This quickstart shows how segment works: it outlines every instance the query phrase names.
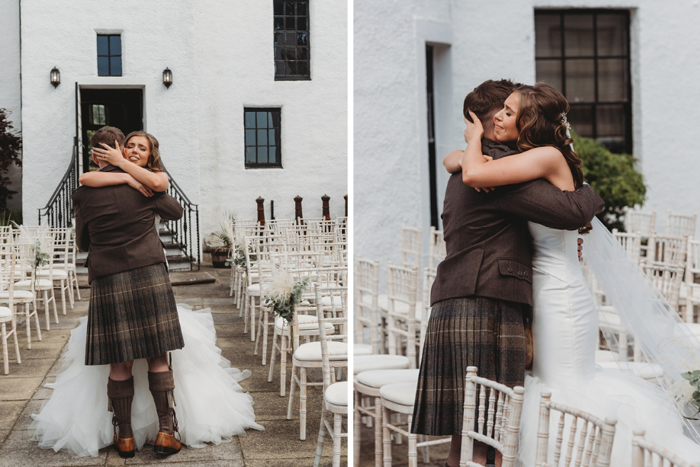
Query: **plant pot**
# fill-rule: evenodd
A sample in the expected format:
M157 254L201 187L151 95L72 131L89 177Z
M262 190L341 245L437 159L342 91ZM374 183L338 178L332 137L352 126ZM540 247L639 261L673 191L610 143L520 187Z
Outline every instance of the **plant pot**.
M214 250L211 254L212 258L212 263L214 268L229 268L231 267L230 263L227 267L226 262L230 255L230 248L224 247L219 247Z

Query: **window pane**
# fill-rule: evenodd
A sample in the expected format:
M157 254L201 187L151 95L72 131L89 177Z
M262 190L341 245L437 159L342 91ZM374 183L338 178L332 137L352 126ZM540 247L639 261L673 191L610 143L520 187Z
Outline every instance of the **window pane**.
M298 33L297 36L297 45L301 45L305 46L308 45L308 33Z
M101 76L108 76L109 74L109 58L107 57L98 57L98 75Z
M597 42L599 56L614 55L627 55L627 51L628 39L627 34L628 28L626 15L622 14L599 14L597 17Z
M122 74L121 61L121 56L116 56L118 57L111 57L110 60L110 64L111 66L110 71L110 75L115 76L119 76Z
M108 36L101 35L97 35L97 54L100 55L108 55L109 52L108 47Z
M560 15L544 14L536 15L536 57L561 57L561 19Z
M600 140L601 137L618 137L624 140L625 128L625 118L623 105L601 105L596 108L597 126L597 136Z
M572 106L567 116L573 130L581 136L589 137L593 137L593 110L592 106Z
M275 0L274 3L274 14L277 15L283 15L284 13L284 2L280 0Z
M305 18L297 18L297 30L304 31L308 30L307 29L307 19Z
M298 73L297 61L289 61L287 62L288 70L289 70L288 73L292 75L297 75Z
M275 136L276 130L274 129L272 129L268 131L268 143L270 146L277 145L277 142Z
M285 74L285 62L283 61L276 61L275 64L275 75L278 76L284 76Z
M285 2L285 9L284 14L289 15L294 15L295 13L294 2Z
M300 61L298 62L297 63L297 71L299 75L307 76L310 74L309 67L309 63L305 61Z
M269 147L269 155L268 157L269 163L274 164L278 164L276 153L276 147Z
M628 87L627 72L627 60L623 59L600 59L598 63L598 91L599 95L598 100L602 102L617 101L626 101Z
M257 128L266 128L267 117L268 113L263 111L261 112L256 112L257 116Z
M593 102L595 98L594 67L594 60L587 60L566 60L566 97L569 102Z
M109 36L110 40L110 55L121 55L121 36L117 35L113 35L115 36Z
M304 60L309 60L309 51L308 47L298 47L298 53L299 59Z
M258 147L257 150L257 162L260 163L267 163L268 161L268 151L267 147Z
M275 17L274 20L274 30L282 30L284 27L284 17Z
M304 15L304 16L308 15L308 2L304 1L305 2L298 2L297 5L297 15Z
M297 34L293 33L286 33L285 36L285 44L288 45L292 46L296 44L297 36Z
M565 56L593 56L594 52L593 47L594 43L593 34L593 14L566 14L564 18L564 25L565 31L564 35L565 51Z
M255 114L254 112L246 111L244 115L245 115L245 128L255 128Z
M285 20L285 29L292 30L296 29L295 28L295 18L293 17L286 17Z
M92 125L106 125L105 118L105 110L104 105L92 105Z
M551 85L561 92L562 90L562 79L561 60L536 60L536 80L539 82L544 82Z
M267 134L267 130L257 130L257 144L260 145L267 145L268 143Z
M252 146L256 145L256 140L255 136L256 134L256 130L245 129L245 145L248 146Z
M246 150L246 163L255 163L256 161L256 148L254 147L247 147Z
M285 42L285 37L283 33L275 33L274 36L274 45L278 46L279 45L283 45Z

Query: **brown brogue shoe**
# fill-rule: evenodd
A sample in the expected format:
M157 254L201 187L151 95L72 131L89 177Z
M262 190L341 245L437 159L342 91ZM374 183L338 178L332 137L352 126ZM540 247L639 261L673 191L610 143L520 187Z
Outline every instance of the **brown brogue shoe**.
M177 453L181 450L181 443L175 438L174 434L168 434L163 432L159 432L154 446L155 453L166 456Z
M116 434L114 436L114 445L120 457L125 458L130 458L134 457L135 453L135 447L134 438L118 438Z

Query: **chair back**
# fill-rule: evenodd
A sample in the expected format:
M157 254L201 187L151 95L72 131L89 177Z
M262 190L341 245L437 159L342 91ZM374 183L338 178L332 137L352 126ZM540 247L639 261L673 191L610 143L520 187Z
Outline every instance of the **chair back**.
M674 454L644 438L645 430L636 430L633 432L632 447L632 460L631 467L700 467L700 463L696 463L692 464L689 462L680 458Z
M610 467L612 447L617 420L609 417L604 420L598 418L587 412L551 401L551 392L543 391L541 395L535 466L540 467L570 466L574 465L584 467ZM559 416L556 428L555 444L552 457L549 457L550 429L553 425L550 421L551 411L559 412Z
M477 368L470 365L467 369L465 389L460 467L477 467L481 465L472 462L473 454L473 441L479 441L496 449L502 453L502 467L513 467L515 464L521 415L525 388L518 386L511 388L496 382L477 376Z
M679 237L687 236L690 238L694 238L695 234L697 218L696 214L689 215L674 213L668 210L666 221L666 236Z
M696 274L700 275L700 241L689 239L688 244L688 251L686 259L686 269L685 282L691 284L695 282L695 276Z
M653 235L655 231L656 211L648 212L633 210L628 210L625 216L626 231L629 233L636 233L645 238Z
M416 313L418 282L419 275L417 267L405 267L393 265L390 261L388 268L388 280L387 297L388 301L387 318L387 334L389 355L397 355L404 347L405 340L406 355L409 360L409 368L416 368Z
M425 268L423 275L423 299L421 312L422 312L420 323L420 332L418 354L418 366L420 366L420 361L422 357L424 344L429 320L432 309L429 298L431 289L436 277L436 271L430 268Z
M7 299L3 299L3 303L7 303L7 307L13 310L14 301L13 294L14 296L15 270L17 261L18 245L9 244L0 244L0 290L8 293Z
M420 271L422 247L422 229L415 227L402 226L401 235L401 265L405 267L410 267L414 266Z
M629 260L636 264L639 264L641 257L641 235L634 233L626 233L620 232L616 229L613 229L612 234L623 247Z
M663 236L653 236L649 239L646 264L662 264L680 266L684 267L686 262L688 236L679 237Z
M433 226L431 226L430 239L429 262L428 268L432 269L436 269L438 264L446 257L446 245L444 239L444 232L438 230Z
M656 288L671 306L674 310L678 311L679 298L681 285L683 278L683 268L679 266L669 265L654 265L648 266L644 265L643 269L645 273L652 281Z
M354 315L355 319L355 343L365 343L366 339L366 332L369 332L369 341L372 348L372 354L379 354L381 349L382 334L379 327L379 306L378 302L379 290L379 279L380 265L379 261L368 260L361 258L356 258L356 271L354 279L355 297L354 301L355 309Z
M315 295L316 306L319 329L319 338L321 349L324 392L332 383L330 356L328 342L332 340L339 341L347 343L347 313L342 313L341 309L347 309L347 287L320 287L318 283L314 283L313 287ZM336 328L336 332L331 335L326 332L326 325L331 324ZM323 297L330 297L330 311L328 306L323 305Z

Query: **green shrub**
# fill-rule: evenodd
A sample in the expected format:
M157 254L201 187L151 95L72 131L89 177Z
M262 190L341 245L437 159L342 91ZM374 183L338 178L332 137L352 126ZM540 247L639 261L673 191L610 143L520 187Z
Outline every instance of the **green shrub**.
M0 109L0 211L6 210L7 206L7 200L12 199L12 196L18 192L9 188L11 182L7 175L10 168L13 164L20 166L22 162L21 157L22 142L20 136L14 132L13 126L7 117L7 109Z
M646 188L642 174L635 169L636 159L630 154L614 154L595 140L579 136L572 132L574 140L574 148L577 154L581 159L584 178L605 202L605 210L597 216L609 229L616 228L620 230L625 230L623 220L625 208L643 204L646 197Z

